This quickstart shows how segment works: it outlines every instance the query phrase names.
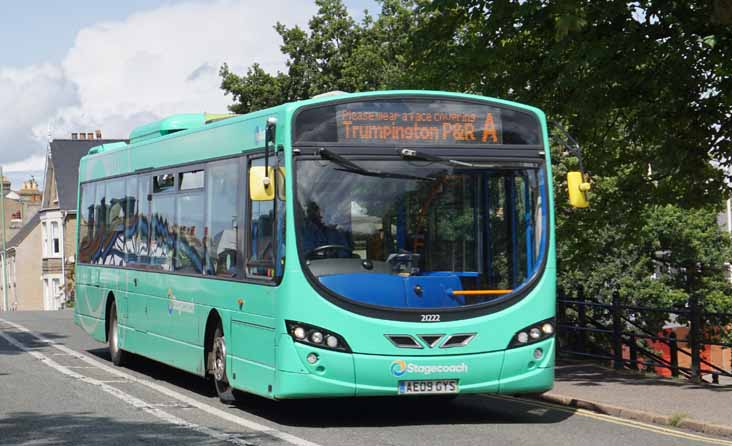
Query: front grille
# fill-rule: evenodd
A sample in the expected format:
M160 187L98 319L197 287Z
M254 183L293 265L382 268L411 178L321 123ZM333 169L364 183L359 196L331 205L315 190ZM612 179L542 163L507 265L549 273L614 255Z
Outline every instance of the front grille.
M386 334L386 338L390 340L395 347L403 348L422 349L423 347L420 343L415 340L411 335L406 335L396 334L392 335Z
M461 334L457 334L448 336L446 340L441 346L440 348L450 348L466 346L476 335L475 333L465 333Z
M424 335L419 335L419 337L428 347L432 348L436 346L442 338L443 338L444 334L422 334Z

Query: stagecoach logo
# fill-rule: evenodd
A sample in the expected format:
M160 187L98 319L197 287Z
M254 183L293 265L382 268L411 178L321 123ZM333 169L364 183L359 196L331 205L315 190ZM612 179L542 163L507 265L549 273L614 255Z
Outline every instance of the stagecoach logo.
M403 360L396 360L392 362L391 367L391 371L394 376L398 377L403 375L406 371L406 362Z
M400 377L408 373L417 374L429 375L433 373L468 373L468 365L464 363L448 365L428 365L409 363L403 360L396 360L391 363L390 370L393 376Z
M194 304L187 302L177 301L172 289L173 288L169 288L168 291L169 302L168 307L168 313L172 316L173 312L177 311L179 315L182 313L194 313Z

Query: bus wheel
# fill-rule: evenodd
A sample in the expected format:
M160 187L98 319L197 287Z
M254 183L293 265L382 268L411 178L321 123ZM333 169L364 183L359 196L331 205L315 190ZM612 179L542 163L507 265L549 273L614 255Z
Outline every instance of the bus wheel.
M226 373L226 345L222 327L219 323L215 331L213 339L213 344L211 349L212 361L212 371L215 388L220 400L227 403L235 401L234 389L228 381Z
M116 304L113 300L110 307L109 323L107 336L110 355L114 365L119 366L123 366L127 358L127 353L119 347L119 327L116 310Z

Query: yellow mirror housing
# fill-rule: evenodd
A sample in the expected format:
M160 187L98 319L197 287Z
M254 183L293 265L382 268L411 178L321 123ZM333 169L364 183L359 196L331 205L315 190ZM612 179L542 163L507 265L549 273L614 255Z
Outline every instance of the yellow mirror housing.
M589 201L587 197L587 193L591 188L590 183L584 181L583 174L578 171L572 171L567 173L567 180L570 205L575 208L587 208L589 205Z
M275 196L275 171L273 167L269 167L266 172L264 166L254 166L249 169L249 190L251 201L266 201L273 200Z

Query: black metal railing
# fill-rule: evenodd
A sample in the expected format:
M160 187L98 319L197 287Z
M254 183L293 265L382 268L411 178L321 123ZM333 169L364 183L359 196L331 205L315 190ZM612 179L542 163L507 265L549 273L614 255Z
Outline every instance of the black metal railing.
M557 332L560 339L559 355L565 357L580 357L611 361L615 370L623 368L653 370L663 368L670 370L672 376L683 376L694 381L700 381L707 375L711 376L711 382L718 383L720 376L732 377L731 364L716 365L702 357L702 350L709 346L716 346L732 348L732 344L721 342L714 330L723 330L732 324L732 314L704 312L697 299L691 298L685 307L663 308L623 304L617 291L613 293L611 303L585 299L583 288L579 288L574 299L559 292L557 303ZM679 340L674 332L662 335L647 328L643 323L649 316L665 323L679 318L689 330L687 339ZM668 358L653 349L649 342L659 343L667 347L669 352ZM679 366L679 356L690 358L690 367ZM628 354L624 356L624 345L628 348ZM715 321L706 327L704 321Z

